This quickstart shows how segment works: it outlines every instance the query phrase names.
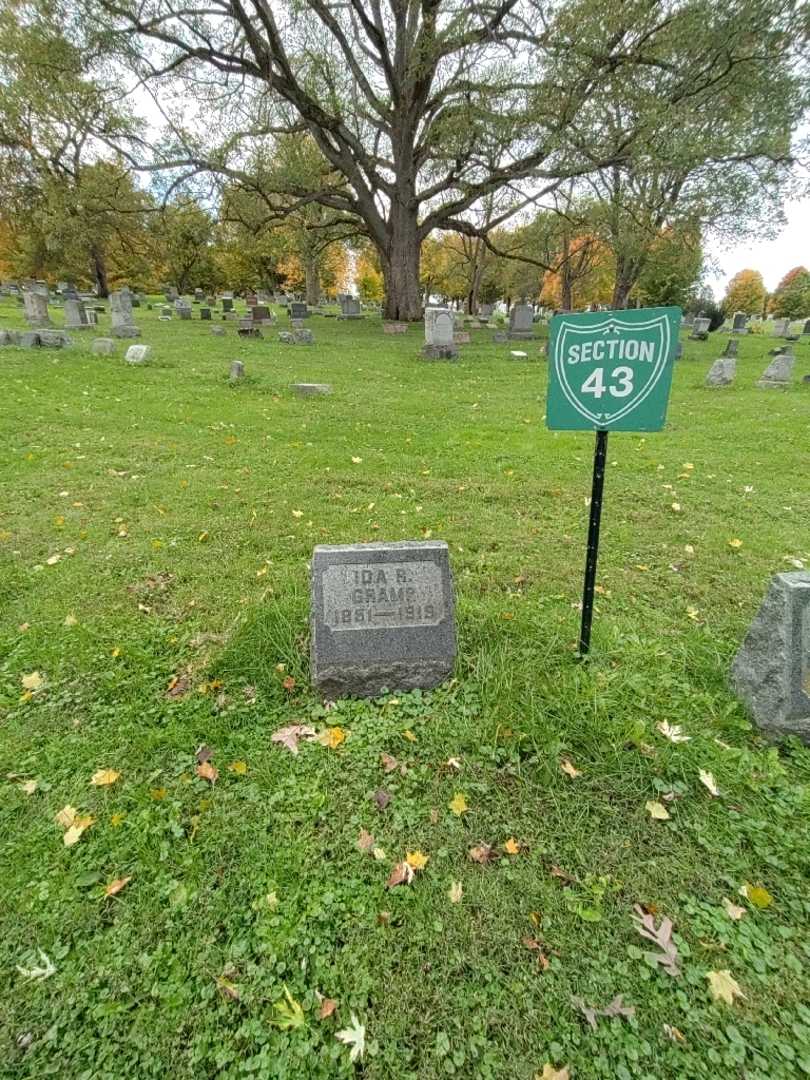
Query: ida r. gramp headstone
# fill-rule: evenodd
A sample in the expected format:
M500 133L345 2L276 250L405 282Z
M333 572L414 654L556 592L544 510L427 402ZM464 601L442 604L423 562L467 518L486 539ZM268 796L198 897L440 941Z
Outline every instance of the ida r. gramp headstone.
M347 696L371 697L385 690L400 691L435 688L451 674L456 656L454 597L447 544L440 541L405 541L381 543L315 546L311 566L311 669L313 685L329 700Z

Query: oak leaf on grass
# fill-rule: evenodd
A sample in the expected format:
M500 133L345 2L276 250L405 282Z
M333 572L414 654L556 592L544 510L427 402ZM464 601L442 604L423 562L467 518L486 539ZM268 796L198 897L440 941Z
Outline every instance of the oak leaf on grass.
M121 773L112 769L98 769L91 778L90 784L94 786L109 786L115 783L120 778Z
M729 1005L733 1005L735 998L745 999L745 995L737 982L732 976L730 970L726 969L718 971L711 971L706 973L711 992L715 1000L721 1000Z
M311 739L315 737L316 733L314 728L308 725L292 724L279 729L271 735L271 742L282 745L295 755L298 755L298 745L299 739Z
M206 760L196 766L195 771L197 776L209 782L213 785L219 777L219 771L211 762Z

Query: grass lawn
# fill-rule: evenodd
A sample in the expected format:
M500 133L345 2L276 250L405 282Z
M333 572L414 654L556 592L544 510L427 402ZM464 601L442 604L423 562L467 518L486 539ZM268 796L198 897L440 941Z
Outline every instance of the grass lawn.
M313 317L314 347L283 346L269 329L263 341L211 336L207 322L161 322L142 307L135 314L155 357L143 368L89 353L90 333L65 351L1 349L0 517L0 1077L80 1080L214 1077L531 1080L569 1066L571 1078L776 1080L810 1074L810 896L808 884L810 750L764 744L727 688L728 666L773 573L810 563L810 384L810 345L798 344L795 384L785 393L754 388L773 340L741 338L737 386L709 392L702 379L726 338L684 343L664 433L611 436L592 661L575 663L593 436L544 429L545 363L515 362L481 330L455 364L417 362L421 329L387 338L376 318L353 324ZM455 679L437 692L323 706L308 689L308 561L314 544L425 537L449 542L458 600L459 657ZM634 905L673 921L678 975L644 956L652 949L633 923ZM296 757L270 737L291 722L331 732L331 745L303 741ZM72 846L54 816L66 806L94 820ZM333 396L299 400L288 389L292 380L332 382ZM365 1054L354 1062L336 1034L353 1024L365 1027ZM744 996L715 1000L707 974L728 971ZM427 856L411 884L385 888L394 865ZM586 1016L573 999L603 1010L619 994L634 1016ZM198 747L210 748L216 783L196 775ZM16 301L2 301L0 327L23 325ZM229 387L229 361L243 359L249 378ZM656 728L663 720L692 737L674 744ZM99 769L121 773L109 786L89 783ZM357 847L361 829L372 835L378 856ZM651 818L648 801L665 806L669 820ZM717 797L700 781L700 769L714 775ZM731 918L724 897L745 912Z

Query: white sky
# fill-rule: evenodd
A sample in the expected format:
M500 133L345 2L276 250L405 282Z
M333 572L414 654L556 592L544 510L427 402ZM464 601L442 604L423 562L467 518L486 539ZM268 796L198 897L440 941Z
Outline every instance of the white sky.
M787 202L784 207L787 223L778 236L761 242L751 241L711 252L717 265L717 273L709 276L709 282L718 300L722 299L729 278L739 271L747 268L761 271L767 290L772 291L787 272L795 266L802 265L810 268L810 197L801 201ZM706 243L704 249L709 253L710 244Z

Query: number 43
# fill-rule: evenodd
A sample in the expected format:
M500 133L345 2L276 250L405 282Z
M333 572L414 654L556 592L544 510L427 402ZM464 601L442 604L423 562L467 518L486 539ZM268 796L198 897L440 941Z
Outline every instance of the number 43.
M581 390L583 394L593 394L598 400L608 391L612 396L620 398L629 395L633 389L633 370L625 365L613 369L610 375L611 380L618 380L615 385L605 386L604 379L604 369L600 367L593 370L582 385Z

